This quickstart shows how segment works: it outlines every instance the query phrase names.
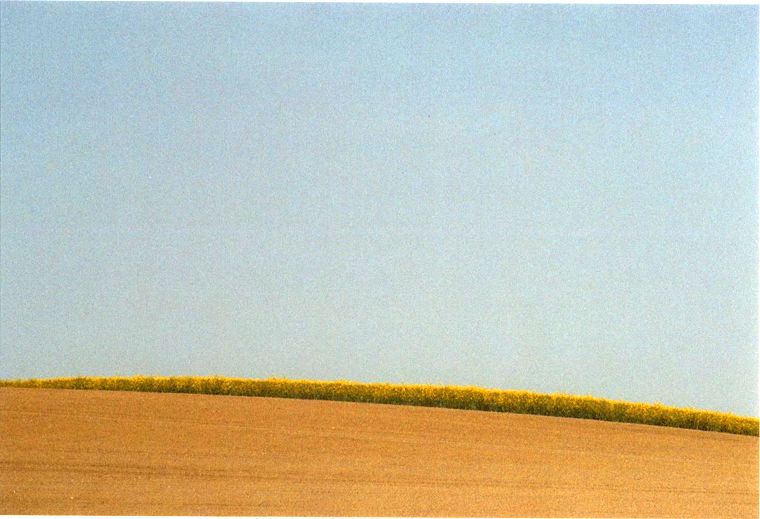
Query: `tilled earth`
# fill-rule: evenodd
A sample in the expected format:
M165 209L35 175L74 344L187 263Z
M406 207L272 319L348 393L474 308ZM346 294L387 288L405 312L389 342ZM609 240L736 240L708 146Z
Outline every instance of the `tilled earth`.
M758 437L586 420L387 405L224 396L0 388L0 514L381 516L488 517L560 516L691 517L758 517Z

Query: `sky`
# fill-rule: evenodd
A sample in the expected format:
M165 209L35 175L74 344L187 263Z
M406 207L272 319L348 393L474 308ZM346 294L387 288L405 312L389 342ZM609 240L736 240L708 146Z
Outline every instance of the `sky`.
M758 415L757 243L758 147L758 6L467 5L0 3L0 15L0 379L92 375L210 375L462 385L579 394Z

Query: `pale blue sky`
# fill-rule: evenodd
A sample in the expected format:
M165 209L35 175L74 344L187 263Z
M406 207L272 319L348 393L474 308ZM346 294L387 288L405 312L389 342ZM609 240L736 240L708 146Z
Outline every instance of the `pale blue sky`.
M85 375L186 374L457 384L583 394L757 414L757 193L758 7L752 6L263 5L1 3L0 8L1 153L0 202L0 378Z

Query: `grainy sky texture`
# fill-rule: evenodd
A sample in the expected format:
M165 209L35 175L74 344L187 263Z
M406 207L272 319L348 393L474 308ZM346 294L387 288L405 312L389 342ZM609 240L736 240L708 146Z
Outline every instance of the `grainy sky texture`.
M1 3L0 10L1 97L0 260L0 378L84 375L189 374L459 384L583 394L757 414L757 332L758 8L754 6L269 5Z

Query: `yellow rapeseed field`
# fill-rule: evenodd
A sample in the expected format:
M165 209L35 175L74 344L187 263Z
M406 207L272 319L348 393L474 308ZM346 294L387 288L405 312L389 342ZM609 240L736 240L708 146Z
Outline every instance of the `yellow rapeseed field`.
M543 394L525 391L482 389L478 387L459 386L409 385L339 381L330 382L280 379L246 379L219 377L86 377L0 381L0 386L36 388L87 389L156 392L192 393L327 400L410 405L579 418L655 425L759 436L759 422L757 418L738 416L733 414L666 406L659 404L632 403L591 397L560 394Z

